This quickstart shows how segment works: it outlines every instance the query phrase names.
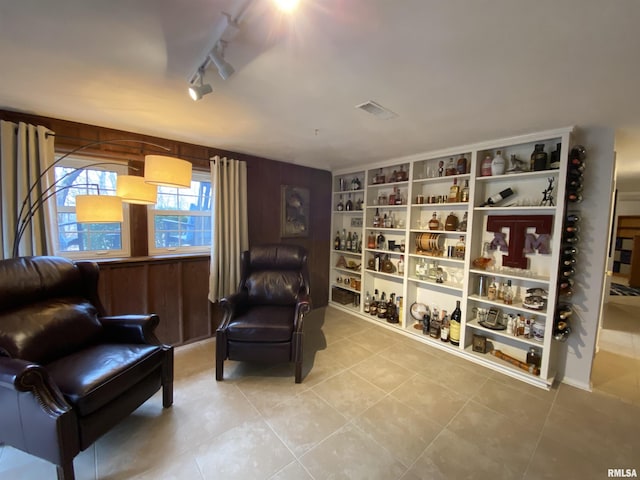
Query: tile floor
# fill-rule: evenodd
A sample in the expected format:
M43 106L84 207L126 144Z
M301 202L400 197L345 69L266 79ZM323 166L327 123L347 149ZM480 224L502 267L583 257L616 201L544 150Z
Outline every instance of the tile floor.
M75 459L77 479L243 479L303 480L308 479L518 479L605 479L609 468L634 468L640 473L640 386L638 380L640 359L600 350L594 370L595 392L589 393L562 384L547 392L516 381L329 307L313 311L306 321L304 383L295 385L290 366L261 367L227 361L224 382L214 381L214 343L211 339L176 350L175 406L163 411L159 394ZM54 480L55 468L50 464L6 446L0 448L0 479Z

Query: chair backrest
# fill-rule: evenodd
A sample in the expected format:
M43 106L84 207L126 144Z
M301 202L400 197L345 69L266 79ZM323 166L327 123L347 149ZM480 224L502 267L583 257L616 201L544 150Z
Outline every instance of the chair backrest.
M240 289L247 291L250 304L294 305L301 293L309 294L309 286L307 260L307 253L304 248L296 245L277 244L253 246L241 254L241 267L242 273Z
M0 355L18 358L38 363L47 363L97 341L104 331L98 318L101 308L97 295L98 266L88 262L75 263L65 258L43 256L39 257L23 257L0 261Z

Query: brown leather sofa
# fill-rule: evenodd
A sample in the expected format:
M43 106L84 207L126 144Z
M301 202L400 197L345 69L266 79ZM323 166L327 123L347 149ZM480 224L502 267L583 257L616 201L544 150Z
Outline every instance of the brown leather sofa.
M293 362L295 366L295 383L301 383L302 369L303 318L310 309L309 284L306 250L301 246L276 244L272 245L255 246L241 254L241 278L238 292L222 300L223 317L216 333L216 380L223 380L224 359L243 361L276 363L283 362Z
M56 464L59 479L70 480L74 478L73 459L121 420L132 412L159 390L163 388L163 407L170 407L173 402L173 348L160 343L153 333L160 319L155 315L105 316L97 291L99 268L94 262L76 262L56 257L23 257L0 261L0 441Z

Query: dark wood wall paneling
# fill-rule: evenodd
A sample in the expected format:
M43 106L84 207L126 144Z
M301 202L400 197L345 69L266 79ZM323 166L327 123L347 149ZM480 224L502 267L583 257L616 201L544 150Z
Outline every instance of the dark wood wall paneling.
M215 155L247 161L249 239L250 245L283 242L304 246L308 250L312 300L315 308L328 304L328 288L331 196L331 172L214 148L58 119L4 110L0 110L0 119L46 126L56 133L56 151L66 152L91 142L126 138L152 142L169 148L171 152L165 152L155 147L129 144L115 145L101 145L82 151L83 155L123 159L142 171L144 155L151 153L173 155L191 161L196 169L209 170L209 159ZM116 314L143 312L154 312L162 316L158 334L163 341L173 344L185 343L212 335L219 318L219 309L211 307L207 302L209 262L208 257L181 257L156 259L147 257L146 207L130 205L133 260L101 262L100 295L109 313ZM310 189L310 222L309 237L280 239L280 190L282 185L291 185Z

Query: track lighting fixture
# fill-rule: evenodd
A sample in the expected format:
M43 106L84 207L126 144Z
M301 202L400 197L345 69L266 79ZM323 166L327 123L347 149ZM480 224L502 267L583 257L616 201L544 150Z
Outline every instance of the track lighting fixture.
M212 92L213 90L210 84L203 84L204 68L201 68L198 73L197 78L198 85L193 84L189 86L188 91L191 98L195 101L200 100L204 96Z

